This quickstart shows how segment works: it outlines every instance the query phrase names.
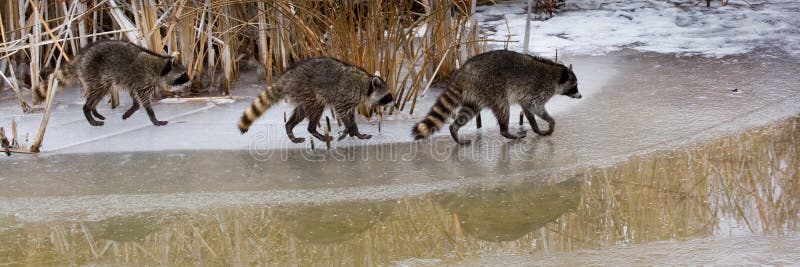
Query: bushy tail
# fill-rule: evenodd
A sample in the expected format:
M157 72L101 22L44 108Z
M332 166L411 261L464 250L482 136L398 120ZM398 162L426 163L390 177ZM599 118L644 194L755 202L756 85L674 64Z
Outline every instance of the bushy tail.
M78 80L78 77L75 65L70 62L68 62L60 67L58 71L56 73L56 77L60 82L65 84L69 84L73 83Z
M76 71L74 65L69 63L64 63L55 73L56 77L59 81L62 88L67 85L71 84L77 81L78 79ZM46 69L41 72L41 77L45 82L41 84L35 88L32 88L32 92L33 104L37 105L46 99L49 75L53 72L53 68L49 66L49 69Z
M1 126L0 129L0 148L7 156L11 156L10 147L11 147L10 143L6 137L4 131L4 130Z
M450 84L445 92L441 94L432 108L429 112L425 119L415 125L415 126L412 130L412 134L416 140L426 138L440 129L446 120L447 117L457 108L462 104L462 89L458 86Z
M246 133L249 129L253 122L257 119L274 104L282 99L283 94L282 89L276 86L269 86L264 90L262 91L249 108L245 111L240 120L238 126L242 134Z

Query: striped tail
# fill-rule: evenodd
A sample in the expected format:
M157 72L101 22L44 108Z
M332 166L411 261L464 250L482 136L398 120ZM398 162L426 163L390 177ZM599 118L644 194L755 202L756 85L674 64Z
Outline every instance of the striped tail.
M0 148L2 148L4 152L7 156L11 156L11 154L10 150L11 146L9 141L6 137L4 131L4 130L1 126L0 128Z
M412 134L415 139L421 139L429 137L432 134L440 129L446 120L447 117L457 108L462 104L462 89L458 86L451 84L445 92L440 95L438 99L424 120L416 124L412 130Z
M47 92L47 81L46 81L42 84L40 84L32 89L32 104L34 105L38 105L46 100Z
M260 93L258 97L254 100L252 104L244 113L239 121L238 126L242 134L246 133L249 129L253 122L259 118L262 114L278 101L282 98L282 90L275 86L269 86Z
M40 72L40 78L45 82L34 88L32 88L32 101L35 106L42 102L46 100L49 75L53 73L54 71L52 67L48 67ZM58 79L60 83L60 87L57 89L61 89L70 84L75 83L78 79L74 65L69 62L65 62L59 69L55 71L56 79Z
M56 73L56 77L60 82L65 84L69 84L73 83L78 80L78 76L75 64L78 64L71 62L67 62L59 68L59 69Z

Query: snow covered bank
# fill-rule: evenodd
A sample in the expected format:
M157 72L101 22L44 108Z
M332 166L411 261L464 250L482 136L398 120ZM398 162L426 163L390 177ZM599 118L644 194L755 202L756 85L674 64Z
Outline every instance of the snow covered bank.
M778 47L795 56L800 55L800 2L791 0L777 0L751 1L733 0L723 7L720 1L713 1L711 7L707 8L704 1L590 0L567 0L568 6L551 19L532 22L530 51L552 57L557 49L561 53L598 55L627 48L644 51L715 57L745 53L761 47ZM516 1L478 7L477 16L487 30L489 39L519 41L508 45L511 50L522 50L522 41L524 34L526 1ZM502 47L502 43L494 43L495 47Z

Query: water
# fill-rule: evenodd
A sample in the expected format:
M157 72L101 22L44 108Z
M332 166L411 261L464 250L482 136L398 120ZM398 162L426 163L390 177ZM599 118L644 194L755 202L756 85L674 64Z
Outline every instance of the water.
M458 264L472 265L557 264L646 264L651 262L698 264L731 263L786 264L800 261L791 248L797 247L798 205L798 119L785 119L798 113L796 63L753 55L720 59L683 58L646 54L622 54L612 57L589 57L581 60L615 68L619 72L601 91L555 117L558 125L554 136L509 142L500 138L496 128L464 131L464 135L476 139L474 146L458 147L446 135L427 142L345 146L328 153L319 142L316 150L185 150L89 153L3 158L0 167L0 264L41 264L226 265L266 263L312 265L425 265ZM495 125L488 112L483 125ZM764 124L773 126L746 130Z

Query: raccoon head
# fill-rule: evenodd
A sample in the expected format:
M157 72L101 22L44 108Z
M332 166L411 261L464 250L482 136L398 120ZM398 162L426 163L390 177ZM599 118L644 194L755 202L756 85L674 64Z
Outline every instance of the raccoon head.
M577 82L577 78L572 69L571 63L568 68L562 66L562 70L560 74L560 78L557 85L557 91L562 95L568 96L572 98L579 99L582 97L578 89Z
M376 71L375 75L370 77L370 82L367 94L369 98L369 102L375 105L379 105L383 106L389 104L393 102L393 98L389 89L385 82L379 77L380 73Z
M167 60L161 70L161 77L165 80L168 85L173 86L184 86L189 84L190 80L187 75L186 68L174 57Z

